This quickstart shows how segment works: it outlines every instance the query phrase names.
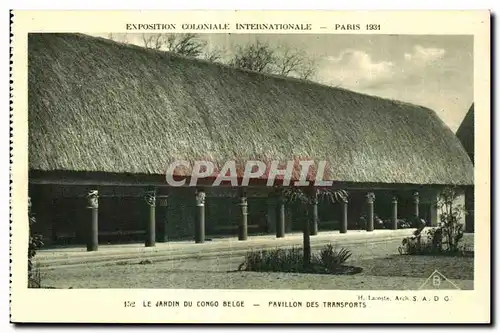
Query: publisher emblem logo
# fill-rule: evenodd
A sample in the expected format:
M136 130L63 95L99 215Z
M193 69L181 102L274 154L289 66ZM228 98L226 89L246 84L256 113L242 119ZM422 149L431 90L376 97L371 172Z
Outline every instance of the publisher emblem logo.
M434 290L438 289L443 290L447 290L460 289L459 287L447 278L441 273L437 270L435 270L422 284L419 288L419 290Z

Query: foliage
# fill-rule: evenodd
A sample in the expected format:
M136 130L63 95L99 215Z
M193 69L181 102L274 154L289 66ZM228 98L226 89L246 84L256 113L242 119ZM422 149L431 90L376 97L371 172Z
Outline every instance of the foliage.
M347 248L342 248L338 251L332 244L328 244L320 250L319 255L319 259L321 264L329 271L334 271L344 264L352 255L351 251L346 249Z
M212 62L222 62L225 52L224 48L220 47L214 47L210 48L206 47L201 57L206 60Z
M463 254L468 251L466 246L460 246L460 242L463 237L463 225L459 223L460 218L465 214L465 208L461 205L456 205L456 200L460 193L454 188L445 188L438 196L437 208L441 210L440 217L440 227L430 229L423 233L422 232L426 225L421 223L419 228L413 236L403 239L402 244L399 249L400 254L422 255L429 254L435 255L439 254L458 255ZM423 235L427 236L424 239Z
M283 45L275 48L267 43L258 40L254 43L237 47L232 59L229 61L229 65L233 67L245 69L253 71L275 74L283 76L293 76L301 79L308 80L312 78L316 72L317 68L317 64L315 60L311 58L302 50L295 49L287 45Z
M464 235L463 224L459 223L460 219L467 213L463 205L456 205L456 201L459 196L459 192L453 187L447 187L438 195L438 209L442 210L439 218L443 236L443 241L447 247L447 251L454 252L458 251L458 245Z
M374 228L377 229L381 229L388 228L388 229L392 228L392 220L387 220L385 221L381 219L378 215L374 214ZM368 218L367 213L362 213L358 221L358 225L357 225L360 230L365 230L368 222Z
M304 267L303 263L303 249L299 247L294 247L287 249L254 250L247 253L243 262L237 270L267 272L295 272L320 273L335 274L343 271L346 262L351 256L351 252L344 248L337 250L331 243L322 248L319 253L312 254L310 266Z
M233 67L245 69L258 72L270 73L282 76L293 76L305 80L311 80L317 71L318 64L316 59L310 57L305 51L285 45L274 47L267 43L257 40L256 42L244 45L237 46L231 58L227 60L227 64ZM158 50L164 50L184 56L188 57L204 59L211 62L226 62L224 59L226 52L222 47L212 46L202 39L197 34L189 33L182 34L148 33L142 33L142 44L147 48ZM108 38L123 44L129 43L127 34L117 34L109 33Z
M414 228L418 228L418 226L426 222L422 219L417 219L421 222L416 223L414 218L407 219L403 218L397 220L397 229ZM392 229L393 221L392 219L388 219L382 220L379 216L375 214L374 217L374 229ZM365 230L367 223L367 213L362 213L358 221L357 227L361 230Z
M436 229L431 229L427 231L428 238L430 246L432 250L432 252L442 252L443 250L443 232L442 228L434 228Z
M275 189L276 193L281 193L284 198L285 203L290 203L311 204L315 200L328 200L333 203L342 201L348 199L348 195L347 191L341 189L325 188L307 188L295 186L291 186L283 188L277 187Z
M402 218L397 220L397 229L401 229L412 228L412 226L411 222L407 219ZM392 219L385 219L383 222L383 227L386 229L392 229L393 221Z
M38 265L34 265L36 266L32 267L30 273L29 271L28 280L28 288L42 288L41 283L41 276L40 269Z
M181 34L163 34L151 33L153 34L144 33L142 36L142 41L145 47L158 50L166 50L173 53L188 57L198 57L203 54L206 47L206 42L198 38L196 34L191 33ZM221 56L210 55L213 61L219 58Z
M33 229L36 219L31 209L31 201L29 198L28 205L29 231L28 261L28 286L33 288L34 287L40 287L40 274L39 270L33 264L33 258L35 257L37 250L43 246L43 239L42 235L36 234Z
M299 50L286 45L282 45L274 50L275 60L273 71L276 74L283 76L289 76L294 75L302 79L307 80L312 78L316 72L317 64L313 58L309 58L303 50Z
M398 249L400 254L407 254L411 255L424 254L433 253L431 246L430 248L430 243L426 242L422 242L421 234L416 236L412 236L404 238L401 245Z
M407 223L409 223L411 228L415 228L419 229L421 228L423 229L427 224L427 223L424 219L414 216L408 219L407 218Z
M276 57L272 49L269 44L262 42L258 40L257 42L250 44L242 46L238 46L235 51L233 58L230 60L229 65L238 68L240 68L258 72L266 72L270 73L272 64L275 62Z
M198 39L196 34L187 33L185 34L171 34L167 35L166 40L166 46L169 51L178 54L189 57L197 57L201 55L203 51L206 46L206 42Z
M159 50L165 45L166 35L164 34L148 34L144 33L143 35L142 33L142 41L145 47L148 48Z
M303 262L303 252L301 248L297 247L293 247L289 249L279 249L255 251L251 251L246 254L243 263L239 266L238 270L255 271L291 272L298 272L301 270Z

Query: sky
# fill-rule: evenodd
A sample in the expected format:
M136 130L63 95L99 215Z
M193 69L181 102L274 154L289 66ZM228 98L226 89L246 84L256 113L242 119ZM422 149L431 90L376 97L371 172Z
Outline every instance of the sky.
M432 109L455 133L473 101L473 36L449 35L403 35L303 34L229 34L200 34L199 37L207 42L207 48L217 48L225 50L227 58L239 46L260 40L278 48L285 47L302 50L309 58L316 60L317 71L312 80L323 84L340 87L359 92L421 105ZM114 34L115 39L142 46L142 34ZM109 34L97 34L97 36L108 38Z

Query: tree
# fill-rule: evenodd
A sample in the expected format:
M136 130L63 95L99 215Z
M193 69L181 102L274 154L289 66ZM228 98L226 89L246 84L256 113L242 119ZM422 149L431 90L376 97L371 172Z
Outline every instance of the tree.
M201 57L202 58L211 62L221 62L223 59L225 51L223 48L215 47L211 49L209 49L205 48L205 53L204 51Z
M313 78L316 73L318 65L316 60L311 58L312 59L304 59L304 60L301 64L301 65L297 70L297 74L299 78L305 80L309 80L313 79Z
M197 34L187 33L185 34L170 34L166 36L166 44L168 51L185 56L190 57L197 57L201 55L206 46L206 42L198 39Z
M312 254L310 238L310 224L311 214L310 210L311 204L319 199L322 200L328 200L333 203L342 201L347 199L348 194L345 190L329 188L303 187L290 186L285 188L276 187L276 193L283 196L286 203L295 203L302 207L305 213L303 217L303 262L304 268L310 267Z
M234 55L229 64L234 67L241 68L258 72L263 72L275 74L283 76L291 76L309 80L316 73L317 63L314 59L309 58L305 51L285 45L275 48L266 43L257 40L255 43L238 47Z
M142 33L142 40L145 47L151 49L160 50L165 44L166 43L164 34L148 34L144 33L143 35Z
M258 40L256 43L244 45L245 46L238 46L233 57L229 63L233 67L245 69L258 72L272 72L272 67L275 63L276 58L275 52L269 44L262 42Z
M313 77L316 72L318 66L316 61L314 58L310 58L303 50L296 49L286 45L277 49L275 59L277 60L275 65L276 69L275 73L284 76L292 76L300 78L300 79L309 80Z
M183 56L196 58L202 55L207 43L198 38L196 34L189 33L183 34L163 34L160 33L156 34L142 34L142 40L145 47L157 50L163 50L178 54Z
M276 67L276 72L278 75L287 76L294 72L297 72L302 65L305 59L303 54L300 50L293 49L287 46L282 47L282 52L275 57Z

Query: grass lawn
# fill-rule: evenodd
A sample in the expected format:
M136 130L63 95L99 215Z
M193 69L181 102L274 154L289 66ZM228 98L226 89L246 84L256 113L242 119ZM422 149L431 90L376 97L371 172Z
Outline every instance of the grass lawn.
M474 280L474 257L468 257L434 256L402 255L394 255L383 258L377 258L366 260L359 260L352 264L365 268L362 274L374 276L394 276L422 278L428 278L436 269L445 276L450 279Z

